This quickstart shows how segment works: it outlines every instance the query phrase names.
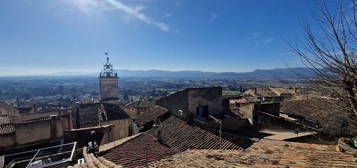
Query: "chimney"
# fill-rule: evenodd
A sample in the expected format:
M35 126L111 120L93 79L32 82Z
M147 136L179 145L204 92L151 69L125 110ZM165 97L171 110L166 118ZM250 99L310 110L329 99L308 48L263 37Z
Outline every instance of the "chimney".
M254 94L257 94L257 88L254 88Z
M160 128L157 128L156 133L157 138L159 142L162 142L161 132Z
M161 134L160 125L159 121L156 120L153 125L154 128L156 128L155 133L156 137L160 143L161 142L162 142Z

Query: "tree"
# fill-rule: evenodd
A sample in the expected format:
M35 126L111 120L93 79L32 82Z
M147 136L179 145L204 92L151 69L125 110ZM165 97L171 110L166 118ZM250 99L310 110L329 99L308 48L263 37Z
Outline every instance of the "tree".
M338 105L351 112L357 117L357 101L356 97L357 87L357 59L356 55L357 39L357 17L356 13L357 7L355 0L342 0L338 1L336 6L331 9L325 0L319 3L319 14L314 18L317 24L317 28L312 28L311 24L304 23L303 26L305 35L303 39L293 44L289 43L291 50L299 56L306 67L307 66L316 76L311 82L322 92L329 95L329 97L339 101Z

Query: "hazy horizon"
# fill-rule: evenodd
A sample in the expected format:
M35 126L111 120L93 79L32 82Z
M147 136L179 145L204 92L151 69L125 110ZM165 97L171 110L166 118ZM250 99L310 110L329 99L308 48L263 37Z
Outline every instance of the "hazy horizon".
M256 71L260 71L281 70L285 70L289 71L290 68L292 72L294 69L307 68L305 67L285 67L287 68L282 68L262 69L255 69L251 71L233 72L225 71L219 72L221 71L212 71L192 70L176 70L154 69L114 69L114 71L119 73L118 76L120 77L122 72L126 71L135 73L136 72L147 72L156 71L173 73L190 72L211 73L215 73L219 74L224 73L233 73L238 74L251 73ZM100 70L96 71L67 71L47 72L38 72L23 74L14 74L6 75L0 74L0 77L33 77L40 76L38 77L45 76L84 76L88 75L90 76L94 76L100 73ZM126 76L127 74L123 75Z

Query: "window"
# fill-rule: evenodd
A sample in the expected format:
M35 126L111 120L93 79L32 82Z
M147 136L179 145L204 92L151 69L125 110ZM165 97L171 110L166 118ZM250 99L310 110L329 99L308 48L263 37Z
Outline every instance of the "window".
M202 106L202 117L207 118L209 113L208 106L207 104L206 106Z
M106 117L104 113L100 113L102 114L102 121L107 121Z
M207 118L209 114L209 109L208 105L198 105L200 106L196 107L196 115L203 118Z
M123 120L119 120L119 124L122 125L126 124L125 123L125 121Z
M120 138L124 138L125 136L125 132L124 128L120 128L119 132L119 136Z

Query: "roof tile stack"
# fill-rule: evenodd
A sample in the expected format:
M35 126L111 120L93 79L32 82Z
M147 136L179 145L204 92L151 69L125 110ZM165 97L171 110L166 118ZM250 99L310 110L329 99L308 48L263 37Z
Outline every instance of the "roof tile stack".
M15 133L15 128L13 124L10 120L7 115L1 115L0 118L0 135L9 134L11 134Z

